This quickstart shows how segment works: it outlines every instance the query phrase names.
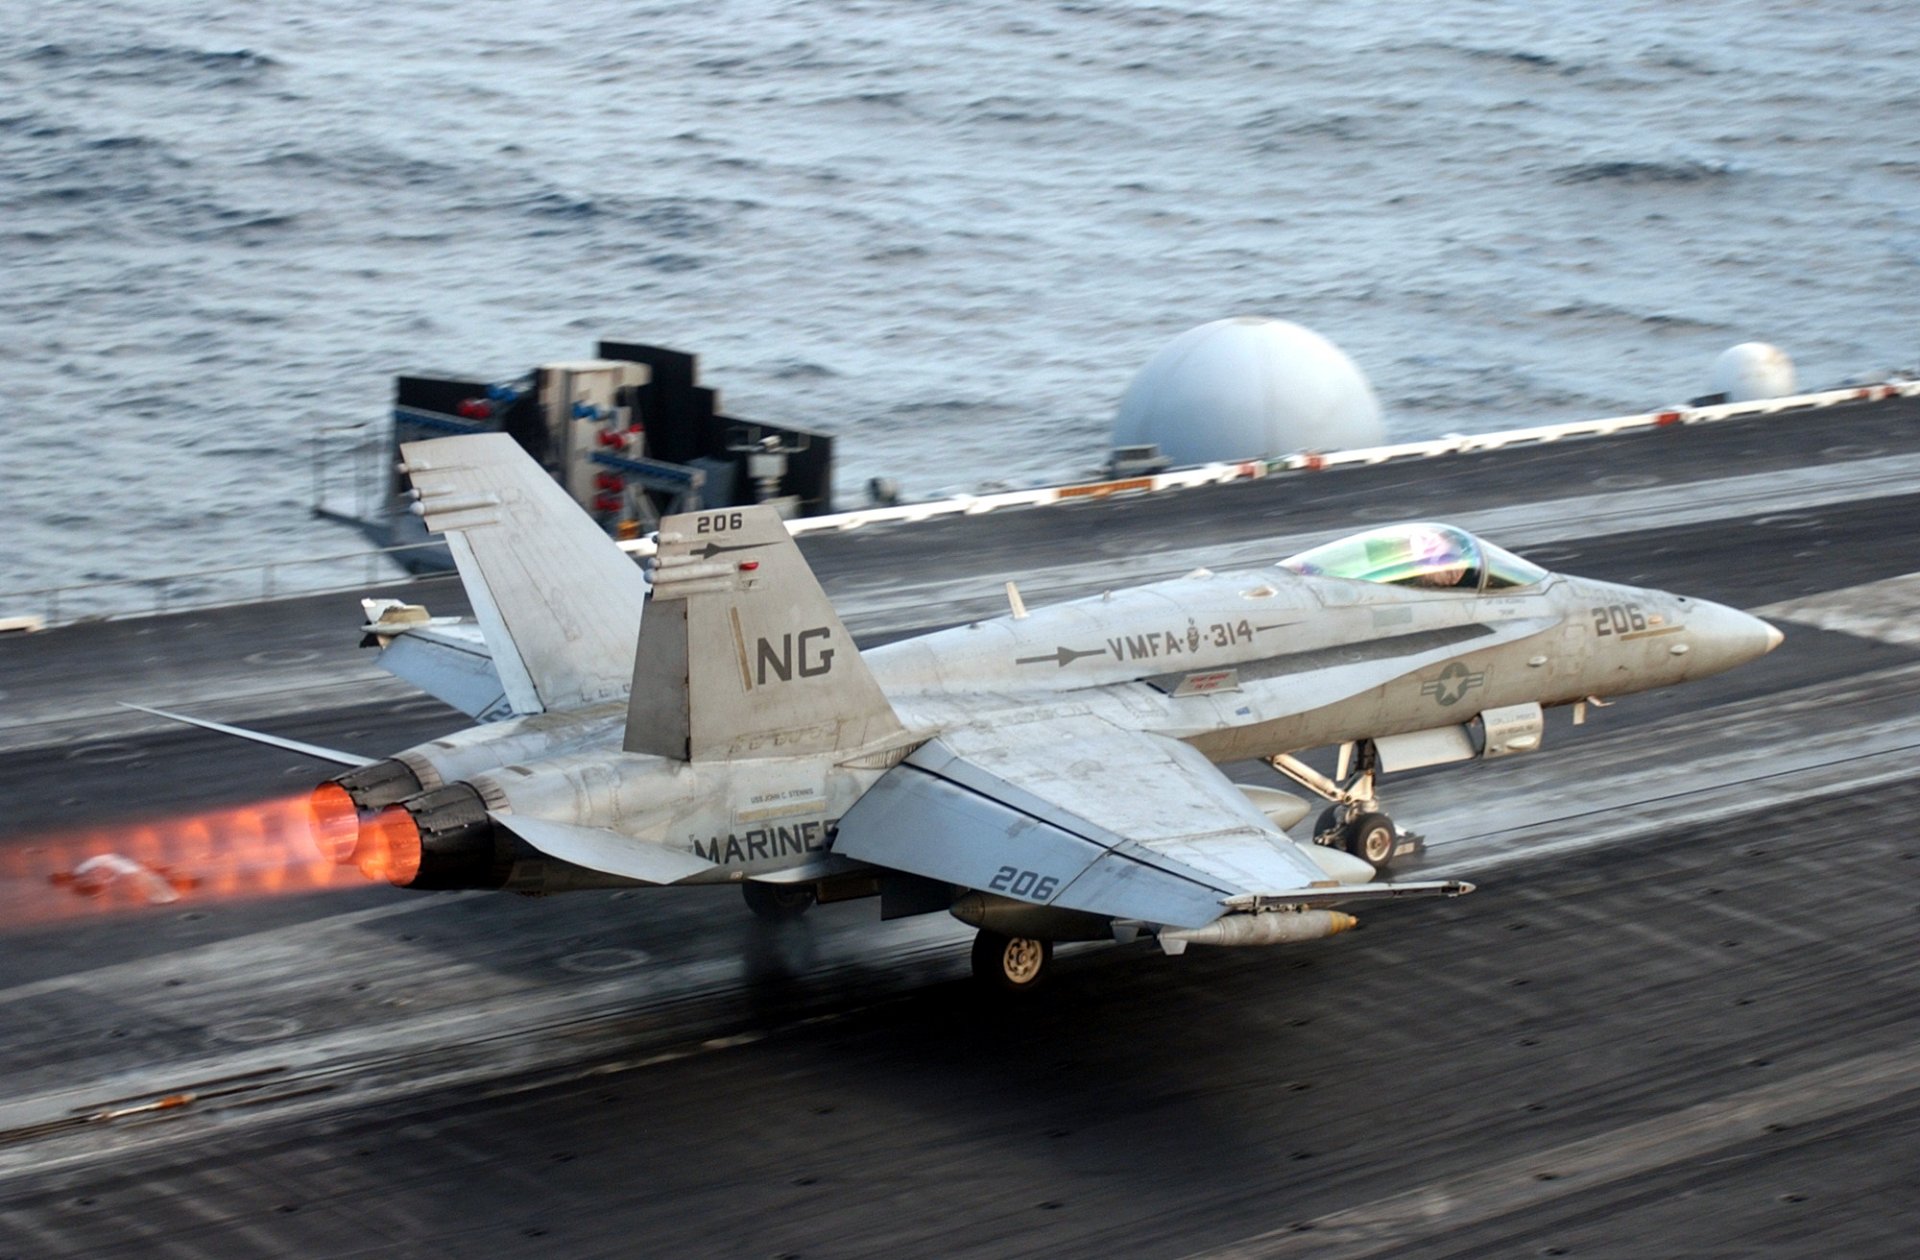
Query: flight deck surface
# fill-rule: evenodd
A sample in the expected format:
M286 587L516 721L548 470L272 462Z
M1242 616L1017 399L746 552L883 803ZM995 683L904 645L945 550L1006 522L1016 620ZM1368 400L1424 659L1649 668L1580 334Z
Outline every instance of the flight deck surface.
M1063 949L1059 974L1040 1002L994 1004L964 980L966 929L942 914L878 925L871 902L824 906L790 926L753 921L731 889L567 895L411 894L380 887L17 925L3 937L0 1254L553 1254L1062 1255L1902 1254L1920 1220L1911 1152L1920 1134L1920 841L1920 637L1895 610L1920 601L1920 405L1886 405L1280 478L1180 493L810 538L803 546L855 631L875 639L1003 611L1010 577L1033 603L1186 570L1273 561L1307 543L1393 518L1454 520L1559 570L1668 588L1761 612L1788 632L1778 652L1723 677L1593 710L1580 730L1556 712L1539 754L1386 780L1395 815L1430 841L1421 872L1475 878L1481 891L1459 902L1368 909L1362 931L1311 946L1162 957L1149 945ZM169 704L375 755L459 724L358 655L352 596L67 628L0 644L2 855L64 831L302 792L327 771L305 758L157 724L112 702ZM195 1102L87 1123L59 1122L190 1093ZM422 587L435 612L461 610L456 584Z

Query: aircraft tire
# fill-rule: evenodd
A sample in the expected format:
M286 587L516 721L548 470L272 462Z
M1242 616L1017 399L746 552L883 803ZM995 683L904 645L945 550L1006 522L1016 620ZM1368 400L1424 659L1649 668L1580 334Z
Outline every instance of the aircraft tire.
M747 905L757 918L770 922L787 922L796 920L815 904L816 896L814 889L806 885L776 885L748 881L742 884L742 892Z
M1312 834L1316 840L1323 836L1338 835L1341 829L1341 823L1344 807L1340 805L1329 805L1318 817Z
M1383 813L1369 812L1354 818L1346 827L1344 847L1348 852L1375 867L1376 871L1384 873L1392 863L1398 839L1397 830L1389 817Z
M988 987L1002 992L1023 993L1037 989L1049 975L1053 953L1053 942L1028 938L1015 938L982 929L975 937L971 953L973 975L977 981Z

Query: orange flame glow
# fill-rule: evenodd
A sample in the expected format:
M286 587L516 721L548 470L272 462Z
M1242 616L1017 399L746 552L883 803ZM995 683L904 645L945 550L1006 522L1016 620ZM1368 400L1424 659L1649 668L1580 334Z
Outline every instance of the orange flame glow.
M358 823L357 808L350 794L337 783L325 782L316 788L309 799L310 823L316 848L327 859L342 865L351 861L357 841Z
M358 845L354 855L361 872L370 880L384 879L398 886L405 886L418 874L421 861L420 835L413 819L405 810L397 806L387 806L361 826Z
M184 905L231 899L272 897L361 884L356 873L325 856L337 851L337 838L317 829L308 795L302 795L151 822L104 825L53 836L19 839L0 849L0 923L30 925L169 902Z

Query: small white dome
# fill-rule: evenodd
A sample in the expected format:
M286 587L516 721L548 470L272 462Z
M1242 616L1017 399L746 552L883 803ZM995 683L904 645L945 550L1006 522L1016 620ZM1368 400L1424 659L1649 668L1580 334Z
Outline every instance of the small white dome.
M1111 438L1114 448L1154 444L1176 465L1274 457L1303 450L1328 451L1378 445L1385 439L1378 402L1363 374L1337 346L1309 329L1284 320L1238 316L1208 323L1175 337L1139 371L1120 402Z
M1711 392L1724 394L1728 402L1743 402L1795 394L1797 388L1795 370L1790 357L1774 345L1758 342L1748 342L1736 345L1723 352L1714 363L1710 379Z

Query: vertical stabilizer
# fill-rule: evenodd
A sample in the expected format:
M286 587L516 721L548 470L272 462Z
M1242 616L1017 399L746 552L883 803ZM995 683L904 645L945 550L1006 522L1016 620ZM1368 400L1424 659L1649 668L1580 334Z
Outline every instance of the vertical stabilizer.
M904 734L897 717L778 515L769 507L747 507L681 515L663 519L653 573L653 594L638 638L625 749L683 760L718 760L850 751L886 742Z
M517 714L558 710L619 698L631 680L634 647L645 602L646 584L640 569L529 455L504 433L481 433L402 444L403 469L409 476L428 530L445 534L510 706Z

